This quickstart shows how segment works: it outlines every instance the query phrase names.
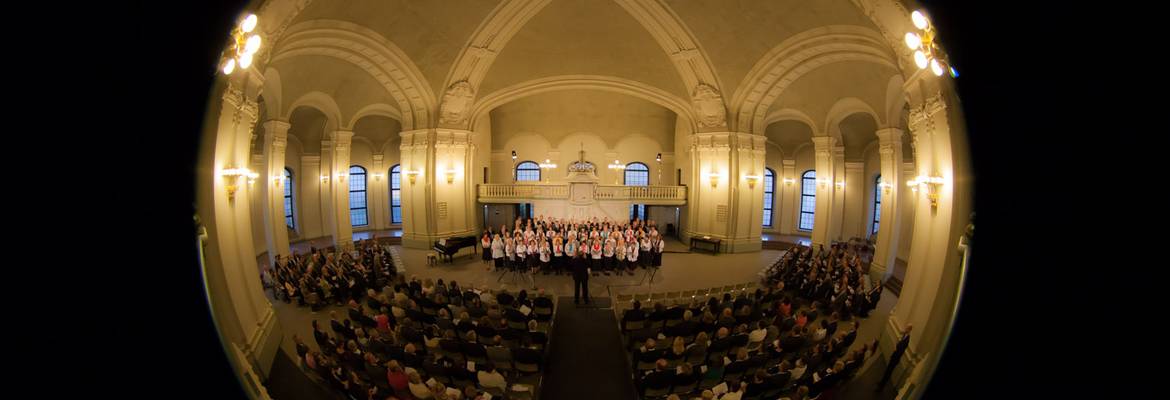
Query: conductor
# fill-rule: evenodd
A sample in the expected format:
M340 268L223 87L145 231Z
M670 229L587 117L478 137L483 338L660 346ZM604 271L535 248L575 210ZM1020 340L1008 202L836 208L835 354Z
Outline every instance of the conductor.
M590 303L588 291L588 281L591 271L588 265L588 261L584 256L585 252L579 252L571 259L574 283L574 304L580 304L580 299L583 294L585 305Z

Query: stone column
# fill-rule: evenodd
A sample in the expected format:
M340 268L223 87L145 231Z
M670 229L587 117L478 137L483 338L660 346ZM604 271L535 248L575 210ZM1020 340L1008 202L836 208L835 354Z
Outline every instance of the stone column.
M837 139L830 136L818 136L812 138L814 143L815 159L816 191L814 225L811 240L814 250L818 249L820 245L824 245L827 249L834 238L833 234L839 231L839 225L836 230L831 228L839 217L832 215L836 209L834 202L836 190L835 185L837 163L835 159L835 152Z
M881 201L879 227L875 245L875 252L870 268L870 274L872 278L884 282L890 275L895 264L901 229L901 216L899 212L899 199L905 186L902 174L902 130L897 128L887 128L876 131L879 141L879 151L882 187L878 189L881 194Z
M350 155L353 131L337 130L331 134L331 147L327 148L331 156L329 162L331 175L329 181L329 195L331 202L330 216L331 214L330 233L337 251L348 251L353 249L353 236L349 205L349 184L348 173L350 166ZM322 154L326 153L323 147Z
M403 206L403 246L415 248L430 248L436 240L449 237L474 235L477 229L474 172L474 156L477 148L474 144L475 133L467 130L439 128L401 132L401 143L403 174L402 200ZM413 183L407 171L417 171Z
M370 221L369 225L375 230L379 230L386 229L389 219L387 207L388 207L389 185L389 171L383 164L384 154L372 154L372 168L369 172L371 178L367 189L369 215Z
M836 241L842 241L847 239L843 237L843 227L846 213L845 210L846 201L845 196L845 183L847 176L847 172L844 159L844 147L839 139L832 152L833 174L830 180L832 195L831 211L828 217L829 224L827 236L829 240L826 244Z
M948 334L957 299L962 268L961 254L958 250L959 239L965 232L972 208L969 151L958 108L948 106L957 102L952 88L938 88L929 93L920 86L918 91L912 91L909 123L914 143L916 167L918 176L939 178L942 182L936 185L922 184L909 194L917 199L913 201L914 224L906 277L901 293L882 336L881 343L884 354L892 352L900 330L910 323L914 326L911 343L894 376L894 383L899 383L919 362L928 362L927 368L937 362L938 350ZM916 82L912 81L906 85L912 88Z
M684 242L695 236L709 236L722 239L722 250L726 252L747 252L760 250L763 191L761 182L754 188L750 188L744 175L762 175L764 162L764 147L766 140L763 136L732 132L704 132L693 135L690 150L693 172L692 185L688 191L688 223L682 233Z
M197 217L202 233L201 245L203 270L212 310L227 346L241 349L244 359L263 375L268 373L280 342L280 328L271 305L265 296L256 259L251 198L253 190L267 179L259 179L250 185L246 177L233 178L222 175L225 169L249 167L251 135L258 113L256 99L262 81L258 74L241 73L219 82L217 90L222 90L222 104L218 111L218 119L210 121L205 128L203 146L198 164L197 183L202 190L197 191Z
M799 211L799 195L797 182L799 182L799 178L795 169L796 160L792 159L782 159L782 170L777 178L780 197L782 201L774 214L779 216L780 226L779 232L783 234L790 235L796 232L796 218ZM791 179L791 182L785 182L786 179Z
M291 125L287 122L278 120L271 120L263 123L264 135L263 154L266 166L265 170L260 172L264 177L266 184L262 193L265 198L263 204L264 233L267 246L269 262L274 265L275 256L288 257L290 250L284 204L284 193L286 181L284 183L285 153L287 145L287 133Z

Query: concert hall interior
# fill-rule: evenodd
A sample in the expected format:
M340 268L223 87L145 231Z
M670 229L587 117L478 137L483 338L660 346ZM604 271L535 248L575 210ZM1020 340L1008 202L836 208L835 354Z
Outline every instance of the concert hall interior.
M208 305L241 390L257 399L899 399L920 397L943 353L958 305L973 234L973 176L965 121L955 86L962 65L952 65L929 9L911 0L382 0L253 0L239 13L215 70L196 170L196 219Z

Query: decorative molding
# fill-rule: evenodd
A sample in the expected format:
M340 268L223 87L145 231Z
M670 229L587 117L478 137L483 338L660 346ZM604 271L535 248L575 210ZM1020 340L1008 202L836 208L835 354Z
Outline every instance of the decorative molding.
M468 117L473 106L475 91L474 87L466 80L462 80L454 83L448 87L440 106L440 123L454 125L463 123Z
M686 88L693 93L701 85L707 85L718 91L721 86L714 65L704 51L697 39L678 15L662 0L616 0L616 2L644 27L658 43L666 54L671 58ZM726 111L727 107L720 97L720 108Z
M722 96L719 93L716 88L706 84L698 84L695 89L692 96L692 100L695 114L698 119L698 126L702 128L717 128L726 127L726 109L724 105Z

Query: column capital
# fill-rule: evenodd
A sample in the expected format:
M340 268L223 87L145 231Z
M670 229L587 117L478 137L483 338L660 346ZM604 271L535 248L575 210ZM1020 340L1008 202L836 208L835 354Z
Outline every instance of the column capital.
M886 144L884 143L900 144L903 133L903 129L892 127L879 129L874 133L879 139L879 143Z
M354 132L350 130L339 129L334 131L330 135L331 139L332 139L339 144L347 144L351 142Z
M815 136L811 138L813 142L814 147L817 151L824 150L828 151L836 147L838 142L837 138L830 136Z
M784 167L795 167L796 163L796 159L783 159L782 158L781 163Z
M270 119L272 120L264 121L262 125L265 130L265 134L271 134L279 136L287 136L287 133L291 126L289 122L276 119Z

